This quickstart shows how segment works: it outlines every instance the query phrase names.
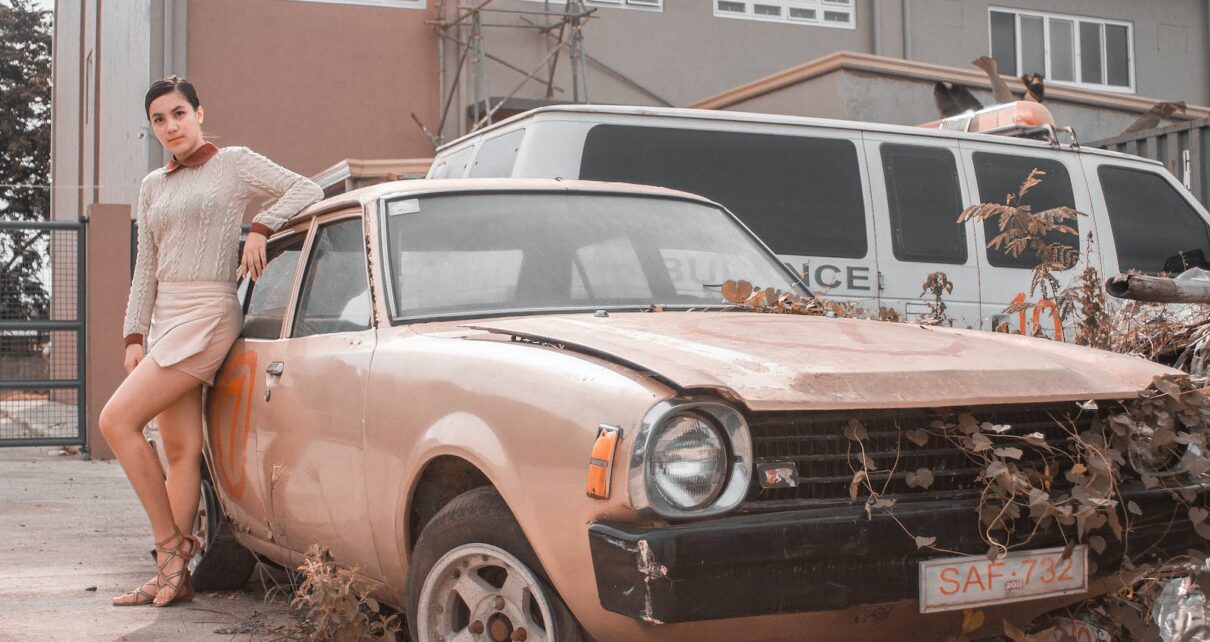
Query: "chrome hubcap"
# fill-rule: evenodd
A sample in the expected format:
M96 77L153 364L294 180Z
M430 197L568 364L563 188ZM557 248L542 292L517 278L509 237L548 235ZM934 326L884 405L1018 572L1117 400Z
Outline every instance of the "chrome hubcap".
M503 549L485 544L468 544L453 549L440 558L426 578L422 587L418 608L419 639L441 642L511 642L528 641L545 642L554 638L552 613L549 598L538 579L523 563Z

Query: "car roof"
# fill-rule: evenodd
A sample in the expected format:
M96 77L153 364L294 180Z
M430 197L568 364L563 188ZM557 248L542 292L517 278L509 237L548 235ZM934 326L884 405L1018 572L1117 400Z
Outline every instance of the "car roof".
M556 191L619 194L692 200L711 205L718 206L715 202L695 194L662 187L616 182L535 178L466 178L462 179L414 179L385 182L361 188L325 199L307 208L289 220L289 225L294 225L320 215L355 207L365 208L382 198L416 196L438 193L449 194L459 194L513 192L549 192Z
M909 126L846 120L734 111L681 108L577 104L545 106L524 112L465 135L437 148L438 154L471 140L476 139L526 120L544 120L554 116L589 119L593 116L646 116L710 122L728 122L821 127L878 133L888 133L933 138L965 140L1004 145L1077 152L1163 165L1157 161L1123 153L1095 148L1072 146L1058 146L1046 141L1002 135L973 133Z

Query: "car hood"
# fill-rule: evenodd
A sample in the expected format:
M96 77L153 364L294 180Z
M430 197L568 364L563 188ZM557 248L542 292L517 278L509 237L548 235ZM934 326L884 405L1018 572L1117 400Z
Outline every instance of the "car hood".
M605 358L657 376L682 389L710 388L728 391L753 410L930 407L1132 398L1156 376L1176 371L1143 359L1046 340L986 332L876 321L737 312L666 312L612 313L608 316L574 315L496 319L467 323L466 327L513 336Z

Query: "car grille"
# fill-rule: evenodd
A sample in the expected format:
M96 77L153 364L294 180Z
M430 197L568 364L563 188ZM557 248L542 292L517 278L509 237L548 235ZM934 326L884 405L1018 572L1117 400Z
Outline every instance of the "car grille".
M991 406L956 409L916 409L879 411L760 413L749 417L755 464L795 464L800 482L796 487L762 488L755 473L741 512L759 512L853 504L849 487L859 466L860 447L843 434L850 419L860 419L869 437L863 441L865 451L878 470L869 474L871 486L883 497L904 501L970 497L979 493L983 483L976 481L981 467L969 454L946 438L932 435L923 447L908 440L904 431L927 427L931 421L944 418L954 421L961 412L970 413L977 421L1012 426L1005 434L1026 435L1040 431L1051 447L1066 450L1070 445L1069 431L1080 432L1088 429L1098 413L1074 403L1041 405ZM1024 452L1020 466L1048 472L1055 490L1068 485L1063 475L1067 458L1044 454L1044 450L1013 440ZM927 490L907 486L906 475L925 467L933 473L934 482ZM862 486L856 501L866 501L870 493Z

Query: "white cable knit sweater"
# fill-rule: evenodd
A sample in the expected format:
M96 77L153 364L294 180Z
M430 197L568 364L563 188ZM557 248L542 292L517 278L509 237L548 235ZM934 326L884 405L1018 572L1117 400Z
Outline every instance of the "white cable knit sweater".
M322 198L322 190L313 181L280 166L246 147L226 147L200 165L179 167L170 173L163 167L148 174L142 182L136 216L138 224L138 250L124 324L124 335L129 339L134 335L145 335L149 329L158 282L236 281L239 263L237 254L243 216L249 200L259 197L276 197L276 201L255 216L254 223L276 230L282 227L291 217Z

